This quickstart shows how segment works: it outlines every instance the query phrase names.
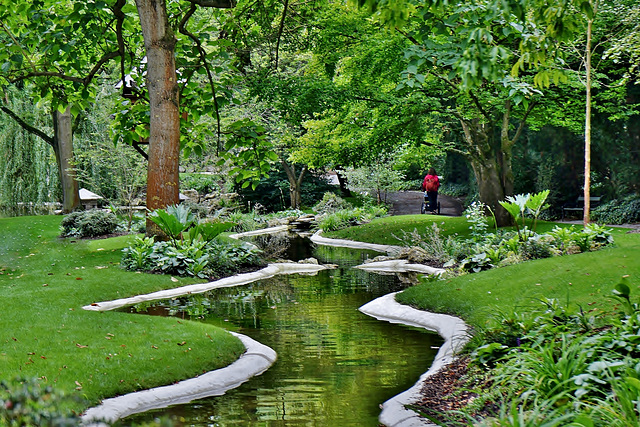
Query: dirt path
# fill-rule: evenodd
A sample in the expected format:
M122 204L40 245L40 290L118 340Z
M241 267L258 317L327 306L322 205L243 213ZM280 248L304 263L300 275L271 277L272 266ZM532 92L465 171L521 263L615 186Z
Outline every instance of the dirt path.
M420 214L421 205L424 195L422 191L404 191L398 192L388 193L387 202L391 206L388 212L392 215L399 215ZM437 198L441 205L441 210L439 214L449 216L460 216L462 213L462 205L457 199L440 193Z

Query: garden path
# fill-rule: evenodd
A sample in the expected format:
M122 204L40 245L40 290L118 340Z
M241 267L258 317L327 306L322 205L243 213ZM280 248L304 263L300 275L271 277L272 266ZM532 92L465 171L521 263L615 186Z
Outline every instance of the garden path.
M387 196L387 203L391 205L389 212L392 215L399 215L420 214L421 205L424 195L423 191L403 191L399 192L390 192ZM455 198L444 194L438 194L438 200L441 205L441 215L450 216L460 216L463 210L461 202Z

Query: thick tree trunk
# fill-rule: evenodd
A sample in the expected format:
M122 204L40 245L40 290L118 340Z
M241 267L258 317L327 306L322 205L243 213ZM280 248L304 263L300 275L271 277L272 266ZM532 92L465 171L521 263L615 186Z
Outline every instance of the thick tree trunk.
M504 188L496 159L486 159L483 161L471 160L471 165L477 180L479 193L479 197L480 201L489 207L493 212L495 216L496 222L499 227L511 225L513 220L510 215L499 203L499 201L504 201L507 195Z
M63 114L56 110L52 113L54 126L53 148L56 157L63 194L63 213L68 213L78 208L80 204L79 190L73 158L73 138L70 109L68 107Z
M290 187L290 203L292 209L299 209L301 206L301 185L304 177L307 171L307 167L305 165L298 176L296 176L295 165L289 165L286 161L282 160L281 162L285 171L287 175Z
M180 126L178 88L176 76L175 55L176 38L169 24L165 0L136 0L137 7L142 29L147 57L147 84L150 106L150 130L148 154L147 191L147 207L150 211L179 203L179 144ZM147 220L147 235L160 235L160 231L152 221Z

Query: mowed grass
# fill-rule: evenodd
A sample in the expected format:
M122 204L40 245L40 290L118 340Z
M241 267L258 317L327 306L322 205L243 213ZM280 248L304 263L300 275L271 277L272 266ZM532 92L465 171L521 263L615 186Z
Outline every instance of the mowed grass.
M179 278L177 283L167 276L135 273L122 270L119 266L121 251L131 237L87 241L58 238L61 217L51 216L0 218L0 379L38 377L42 382L94 404L104 398L174 382L225 366L233 362L245 350L240 341L222 329L199 323L170 318L153 317L119 312L95 312L82 310L82 306L95 302L120 298L190 284L193 280Z
M397 296L398 301L425 310L458 315L474 326L482 326L496 313L510 313L541 307L541 301L554 297L574 311L582 310L594 316L605 316L617 307L617 302L611 298L613 287L626 275L632 286L632 295L640 300L640 234L624 229L612 227L615 245L595 252L563 256L525 262L520 264L457 277L440 281L423 281L420 285L407 289ZM469 225L464 217L440 217L428 215L409 215L382 218L365 225L324 234L328 237L347 238L358 241L392 244L395 239L392 235L401 236L403 231L417 230L422 233L436 222L444 235L457 234L462 237L469 236ZM537 228L537 232L545 232L557 225L567 228L571 225L540 222Z
M435 223L444 235L458 235L464 237L470 234L469 225L464 217L451 217L431 215L400 215L398 216L389 216L375 219L368 223L331 232L323 233L324 237L340 239L345 239L379 244L394 245L401 245L401 240L405 233L410 233L415 229L422 234Z

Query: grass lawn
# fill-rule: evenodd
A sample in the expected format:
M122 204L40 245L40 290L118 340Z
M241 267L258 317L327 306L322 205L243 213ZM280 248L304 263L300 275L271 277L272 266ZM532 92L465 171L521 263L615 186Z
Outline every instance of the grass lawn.
M0 379L36 377L60 390L87 400L89 404L96 404L100 399L150 387L168 384L228 365L237 359L244 349L240 341L223 330L203 323L117 312L88 312L80 307L94 302L125 297L193 283L190 279L179 278L177 284L170 277L124 271L119 266L121 251L130 237L88 241L58 238L61 217L56 216L0 218Z
M469 232L469 225L464 217L451 217L428 215L400 215L398 216L389 216L375 219L368 223L331 232L323 233L324 237L340 239L345 239L379 244L394 245L400 245L400 240L403 236L403 232L411 232L416 229L423 234L427 227L431 227L432 223L436 222L438 226L444 235L448 235L457 234L461 236L468 236Z
M491 315L497 311L508 313L539 305L542 298L555 298L565 305L568 301L574 310L591 311L594 315L605 314L613 309L616 302L609 297L614 286L623 275L628 275L634 298L640 297L640 233L628 233L626 229L613 228L615 245L600 251L531 261L515 265L462 276L442 281L424 282L401 293L398 297L398 301L421 309L458 315L473 325L484 325ZM326 234L326 237L343 238L374 243L394 244L392 234L402 235L402 230L410 231L414 229L424 230L436 221L445 234L457 233L463 236L468 234L468 225L464 217L439 217L419 215L386 217L361 226ZM554 227L554 223L539 223L537 232L543 232Z

